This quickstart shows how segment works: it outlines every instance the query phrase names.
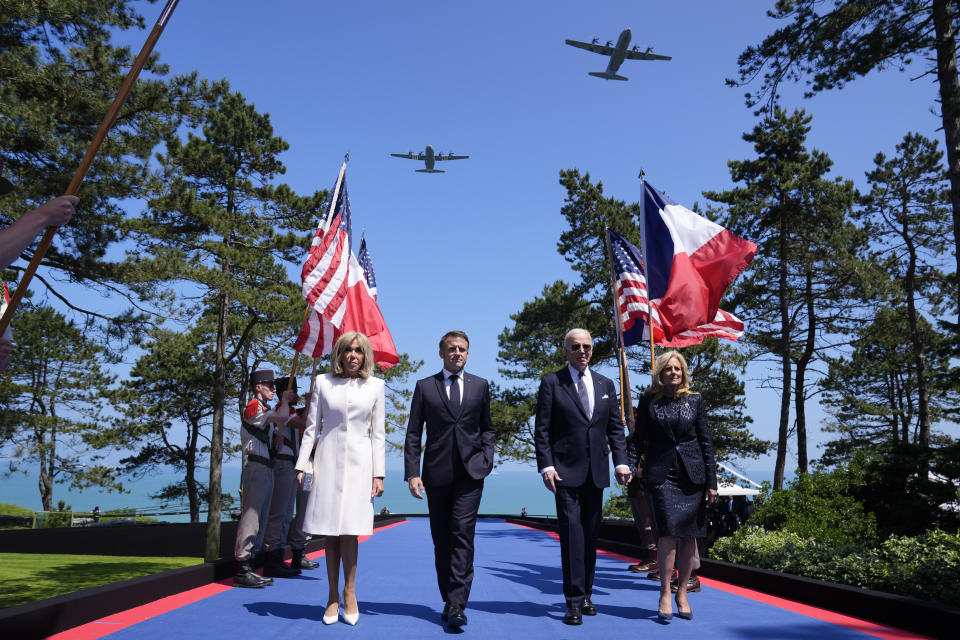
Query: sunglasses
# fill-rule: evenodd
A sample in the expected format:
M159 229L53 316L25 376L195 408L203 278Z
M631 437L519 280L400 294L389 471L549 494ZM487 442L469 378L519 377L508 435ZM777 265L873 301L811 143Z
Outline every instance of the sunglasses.
M583 351L588 352L592 350L592 345L586 344L582 344L574 343L567 348L572 351Z

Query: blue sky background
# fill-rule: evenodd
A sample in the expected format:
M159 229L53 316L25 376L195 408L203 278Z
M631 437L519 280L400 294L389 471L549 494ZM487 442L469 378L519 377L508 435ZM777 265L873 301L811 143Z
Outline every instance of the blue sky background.
M269 113L276 132L290 143L283 180L302 193L331 187L344 153L349 151L348 180L356 234L365 231L376 268L382 309L399 349L426 361L422 376L439 369L436 341L449 328L463 328L471 337L470 371L497 381L497 337L514 313L551 281L574 277L556 250L564 192L558 183L559 169L576 168L603 182L605 193L629 202L640 199L639 169L655 187L688 207L705 201L700 192L731 187L726 161L754 156L741 136L759 121L744 104L743 90L726 87L723 79L737 75L737 55L779 26L764 14L773 2L552 1L548 2L317 2L230 0L182 1L155 49L175 74L195 70L208 79L225 78L261 111ZM827 152L835 163L834 174L853 179L860 187L877 151L890 154L906 132L915 130L941 141L935 107L936 85L928 78L911 81L925 69L915 65L906 72L876 72L844 89L801 100L801 86L784 85L781 104L789 110L801 106L814 116L808 145ZM586 74L605 69L606 57L564 45L564 38L615 40L623 28L632 27L634 44L674 58L668 62L625 61L620 71L629 82L604 81ZM748 409L757 435L775 440L780 399L760 384L774 370L755 363L748 371ZM389 157L390 152L420 151L429 143L440 151L471 155L469 160L440 163L446 174L414 173L423 163ZM808 425L814 443L822 440L818 425L824 414L811 402ZM138 51L146 34L129 32L117 37ZM748 469L773 469L772 456L741 465ZM143 3L142 10L152 26L161 6Z

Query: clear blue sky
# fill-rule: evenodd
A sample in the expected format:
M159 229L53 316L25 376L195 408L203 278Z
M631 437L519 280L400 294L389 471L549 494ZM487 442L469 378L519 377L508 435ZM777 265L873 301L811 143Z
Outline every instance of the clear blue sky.
M643 167L650 182L687 207L704 200L701 191L731 187L726 161L753 156L741 136L758 122L743 101L743 90L725 87L724 78L736 76L738 55L778 26L764 14L773 2L651 2L631 1L473 2L275 2L183 0L156 48L174 74L195 70L208 79L225 78L271 119L277 134L289 141L284 180L301 193L331 187L345 151L351 154L348 176L355 232L365 230L376 267L381 306L399 349L426 361L423 376L439 369L436 341L449 328L463 328L471 337L470 371L497 380L497 336L515 312L548 282L573 276L555 248L563 226L558 170L575 167L602 181L607 194L630 202L639 199L638 171ZM799 86L783 86L783 107L803 107L814 116L809 145L830 154L836 173L862 184L878 150L889 154L907 131L916 130L940 141L938 118L931 113L937 90L929 78L910 81L923 70L916 65L906 73L875 73L842 89L801 101ZM564 45L564 38L615 40L623 28L632 27L634 43L674 57L670 62L626 61L621 69L629 82L604 81L586 74L604 69L607 58ZM768 370L754 365L748 385L748 407L757 435L775 440L779 401L775 393L759 387ZM440 165L447 174L414 173L423 163L388 157L391 152L421 151L426 144L472 158ZM819 442L820 409L810 406L812 439ZM138 50L145 34L122 34L121 38ZM750 469L773 469L772 457L745 464ZM151 26L161 7L143 4L143 10Z

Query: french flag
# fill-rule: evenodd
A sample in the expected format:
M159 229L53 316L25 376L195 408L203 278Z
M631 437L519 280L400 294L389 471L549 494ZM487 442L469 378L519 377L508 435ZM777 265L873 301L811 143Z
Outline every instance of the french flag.
M644 181L642 216L642 232L649 301L655 301L665 339L670 341L681 334L712 322L717 315L720 301L726 289L755 256L757 248L755 244L739 237L713 222L674 202Z

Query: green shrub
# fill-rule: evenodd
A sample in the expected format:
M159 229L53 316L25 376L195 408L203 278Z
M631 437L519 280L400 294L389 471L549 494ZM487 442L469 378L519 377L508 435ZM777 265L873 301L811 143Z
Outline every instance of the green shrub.
M788 488L777 492L767 491L767 495L748 522L770 531L792 532L802 537L836 545L848 544L874 546L879 542L875 515L865 510L863 504L848 495L851 487L858 480L846 470L828 472L819 470L808 474L800 474L789 484Z
M960 606L960 583L955 579L960 573L960 535L936 530L914 537L892 536L875 549L854 544L835 544L804 537L791 531L768 531L754 525L739 529L733 536L719 539L710 549L710 556L719 560L864 588L940 602L953 606Z

